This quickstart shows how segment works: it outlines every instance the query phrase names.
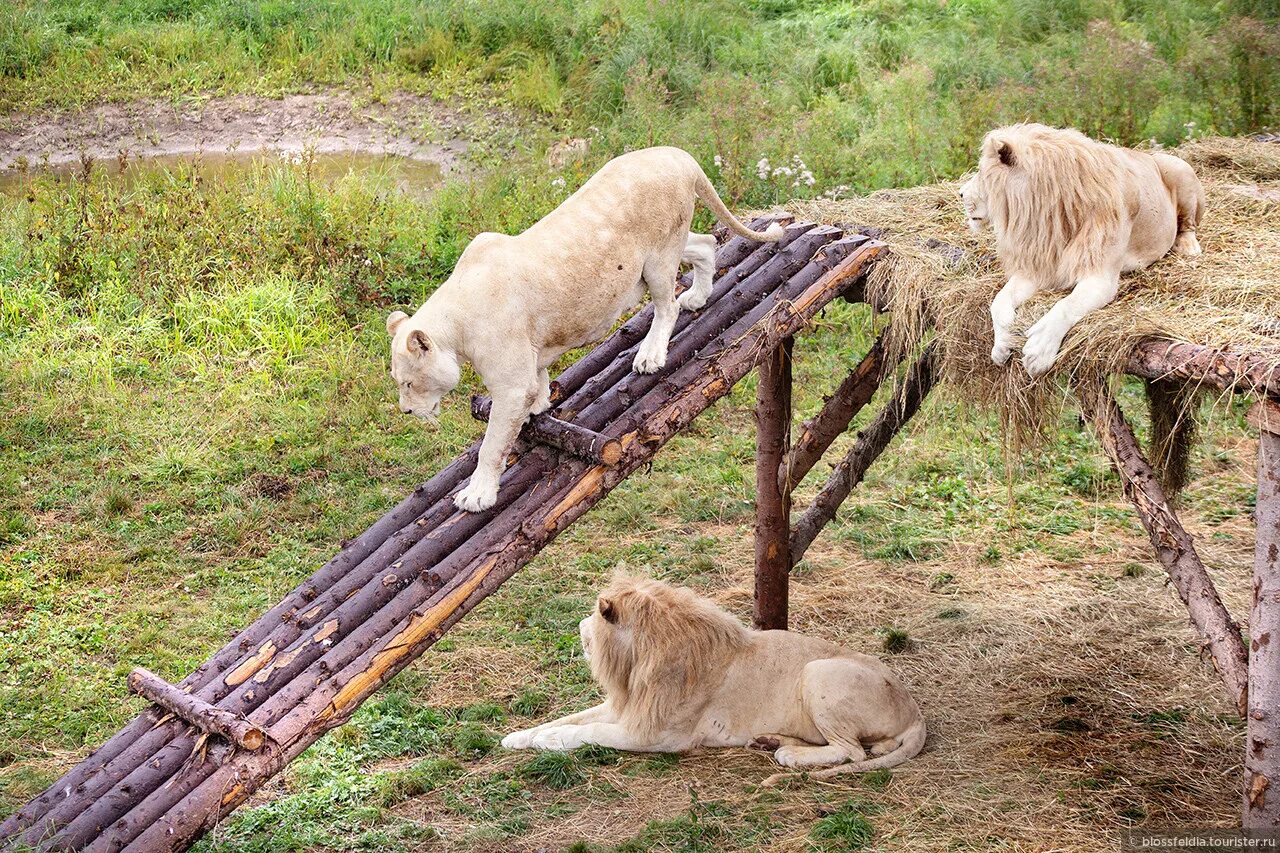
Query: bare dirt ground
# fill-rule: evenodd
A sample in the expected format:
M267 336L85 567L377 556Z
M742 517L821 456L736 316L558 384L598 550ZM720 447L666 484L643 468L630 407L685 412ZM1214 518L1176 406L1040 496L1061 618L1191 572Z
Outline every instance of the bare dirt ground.
M460 170L474 121L428 97L399 92L376 101L338 90L320 93L291 95L277 99L247 95L180 101L153 99L95 105L86 109L0 117L0 171L18 169L24 161L32 167L45 166L55 168L78 162L84 155L99 160L119 158L122 151L131 159L198 154L226 154L267 151L289 154L310 150L318 154L348 153L397 156L437 164L446 175Z

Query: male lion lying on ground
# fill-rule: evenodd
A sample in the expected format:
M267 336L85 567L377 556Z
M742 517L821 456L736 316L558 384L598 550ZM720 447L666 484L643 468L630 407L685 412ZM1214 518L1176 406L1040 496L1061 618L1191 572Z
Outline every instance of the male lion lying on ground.
M647 288L654 305L654 320L633 361L637 373L653 373L665 366L668 344L680 307L694 311L706 304L715 271L714 237L688 233L696 198L702 200L735 234L759 241L778 241L785 233L776 222L761 234L746 227L729 212L693 157L679 148L661 147L628 153L609 162L560 206L518 236L479 233L465 249L449 279L410 317L396 310L385 324L392 339L391 373L399 388L400 410L431 421L438 414L442 397L459 384L461 363L470 361L492 397L492 410L474 474L454 501L463 511L481 511L494 506L506 457L524 420L551 407L548 368L562 353L605 336L616 320L639 301ZM676 302L675 280L682 260L693 265L693 284Z
M700 747L750 746L772 750L777 763L792 769L837 765L813 775L821 777L895 766L918 754L926 740L925 724L917 705L901 683L880 661L825 641L786 631L756 631L745 628L733 616L691 591L651 580L619 575L599 597L593 613L579 623L582 644L592 672L607 696L602 705L503 738L502 746L511 749L571 750L588 743L627 750L677 752Z
M1043 290L1072 291L1027 330L1022 362L1030 377L1043 375L1053 366L1066 333L1087 314L1112 302L1118 291L1120 273L1145 268L1171 251L1194 257L1201 252L1195 233L1204 209L1204 191L1192 168L1182 159L1160 152L1141 152L1097 142L1074 130L1061 130L1038 124L1019 124L991 131L983 141L978 172L960 191L972 231L990 223L996 235L997 253L1009 279L990 306L994 331L993 362L1003 366L1012 354L1012 327L1018 307Z

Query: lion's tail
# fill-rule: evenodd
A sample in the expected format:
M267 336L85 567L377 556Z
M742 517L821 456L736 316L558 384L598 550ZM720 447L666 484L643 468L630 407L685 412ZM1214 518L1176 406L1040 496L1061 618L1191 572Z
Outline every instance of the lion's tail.
M810 778L825 779L844 774L861 772L894 767L916 756L924 746L926 738L926 727L924 719L920 718L906 730L902 736L898 747L892 751L883 755L857 762L850 762L823 770L809 773Z
M754 231L736 218L723 202L705 174L695 162L697 172L695 184L695 195L711 210L718 220L736 234L742 237L761 242L775 242L781 240L785 232L783 226L778 222L771 223L764 232Z

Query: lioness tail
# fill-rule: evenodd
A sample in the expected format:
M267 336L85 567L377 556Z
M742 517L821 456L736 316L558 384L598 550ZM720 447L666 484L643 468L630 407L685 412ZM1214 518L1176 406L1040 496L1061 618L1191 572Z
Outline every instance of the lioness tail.
M695 187L695 194L711 210L718 220L736 234L745 238L763 242L775 242L781 240L785 232L783 226L778 222L771 223L763 233L751 229L734 216L725 205L714 188L699 167Z

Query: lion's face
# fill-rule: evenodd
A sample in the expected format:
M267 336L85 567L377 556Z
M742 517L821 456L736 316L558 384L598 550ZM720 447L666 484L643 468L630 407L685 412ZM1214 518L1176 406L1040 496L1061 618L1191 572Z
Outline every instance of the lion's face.
M408 316L398 310L388 317L387 330L392 339L391 374L397 385L399 393L399 408L403 412L433 423L440 412L442 398L460 382L460 368L455 358L439 349L422 330L408 328Z
M974 233L978 233L989 224L989 220L987 203L980 180L980 176L975 174L961 187L960 194L965 210L969 228Z

